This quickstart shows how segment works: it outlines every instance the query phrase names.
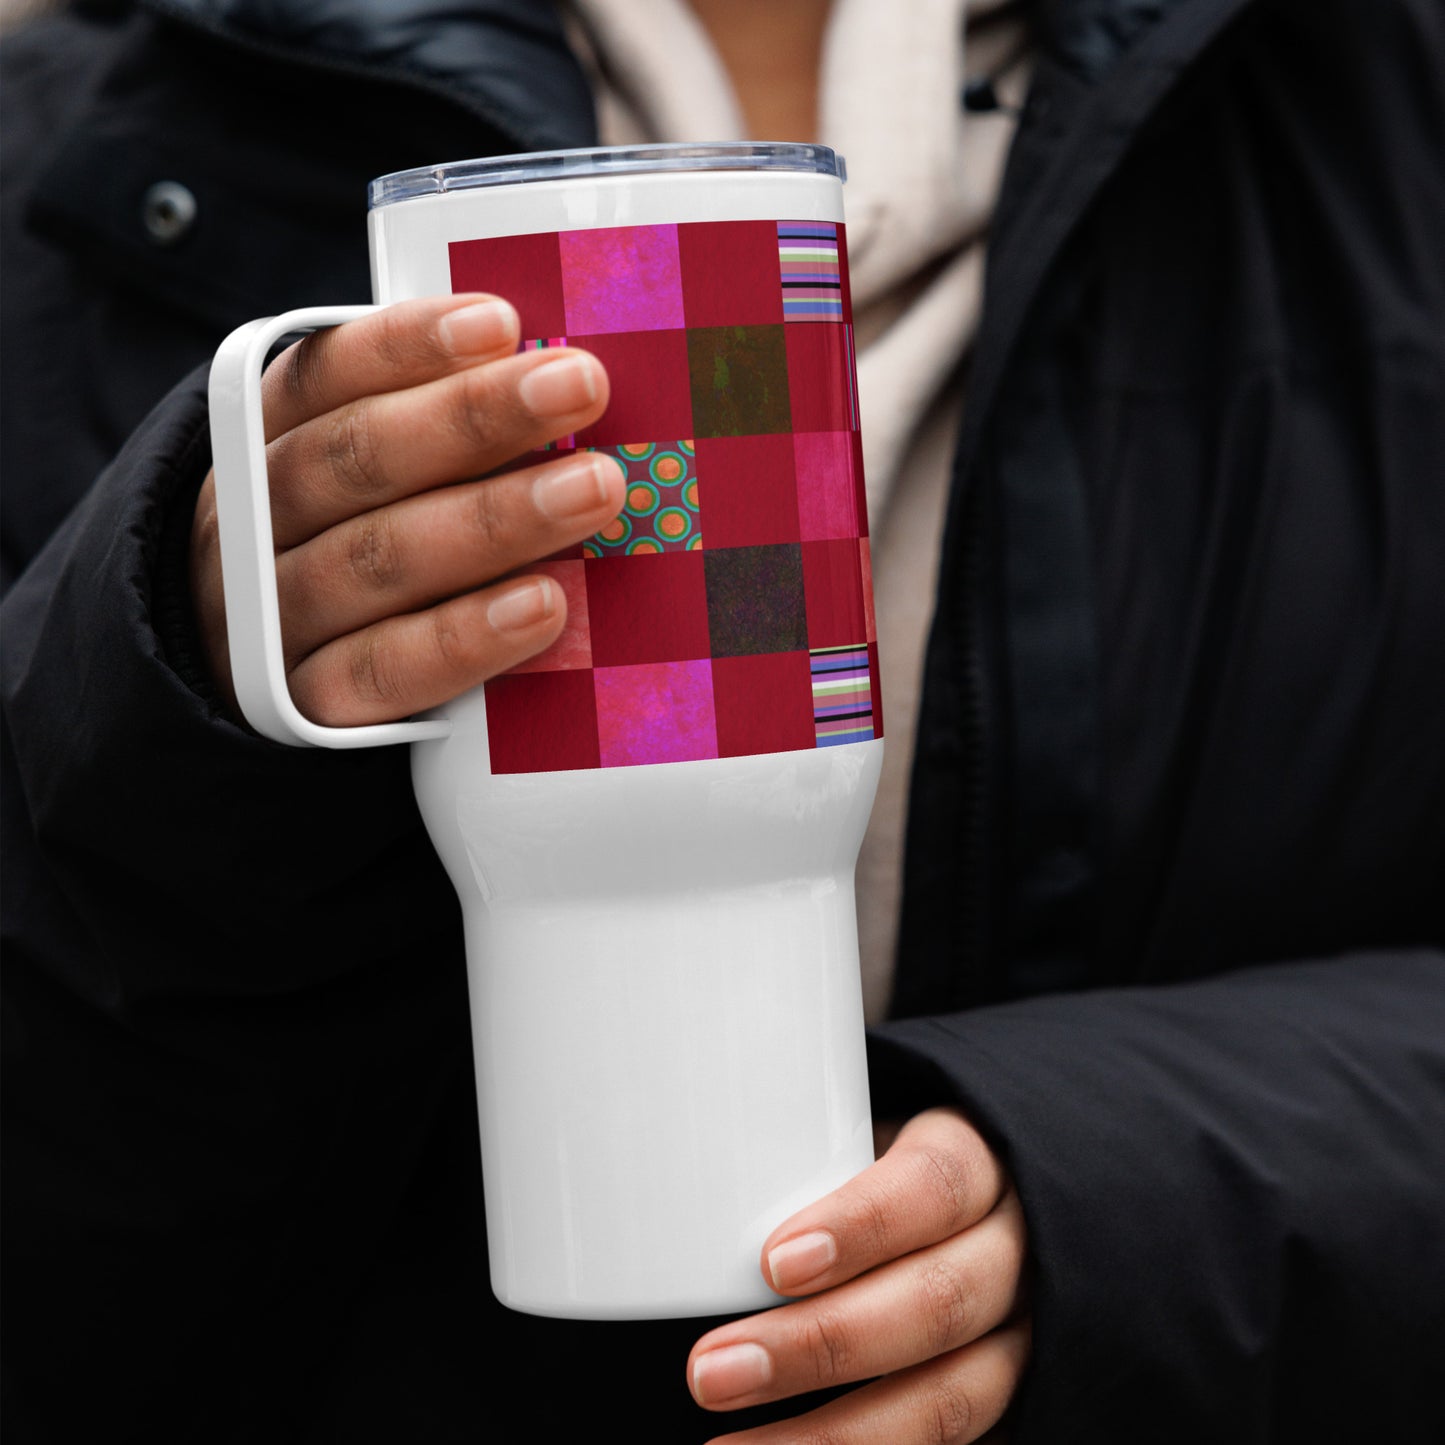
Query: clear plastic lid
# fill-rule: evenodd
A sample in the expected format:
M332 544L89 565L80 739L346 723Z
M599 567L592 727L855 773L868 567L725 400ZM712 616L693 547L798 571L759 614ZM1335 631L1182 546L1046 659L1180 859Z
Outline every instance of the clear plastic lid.
M824 174L846 182L845 160L828 147L801 143L738 142L711 144L664 144L629 147L607 147L527 153L411 169L376 178L369 185L369 210L414 198L476 188L538 181L685 171L786 171Z

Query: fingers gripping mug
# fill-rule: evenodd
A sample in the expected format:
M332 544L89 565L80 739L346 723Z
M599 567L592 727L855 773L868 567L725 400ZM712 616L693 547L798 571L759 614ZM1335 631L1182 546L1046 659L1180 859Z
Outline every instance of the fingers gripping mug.
M608 451L627 471L625 511L590 541L538 564L561 584L570 608L564 635L544 653L420 720L339 730L310 723L290 701L283 667L260 405L260 364L280 335L351 320L369 307L318 308L249 324L223 343L212 371L211 406L227 614L237 697L255 730L281 742L342 748L409 741L418 804L464 908L492 1284L502 1303L534 1313L583 1318L660 1317L745 1310L777 1300L759 1274L760 1245L778 1222L872 1163L852 875L881 765L881 716L838 159L820 146L729 145L570 152L514 157L400 173L372 183L369 225L376 303L454 291L494 291L518 307L525 347L581 345L607 365L612 401L595 426L554 446Z

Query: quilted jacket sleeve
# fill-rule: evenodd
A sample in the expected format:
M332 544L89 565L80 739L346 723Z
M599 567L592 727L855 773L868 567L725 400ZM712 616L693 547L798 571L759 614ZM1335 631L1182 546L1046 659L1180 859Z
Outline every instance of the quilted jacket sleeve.
M1346 1440L1434 1441L1445 1435L1445 1404L1435 1384L1445 1333L1445 954L1426 951L1366 953L1244 970L1204 982L1033 999L961 1014L890 1023L874 1034L875 1108L897 1111L950 1096L990 1135L1013 1171L1027 1217L1033 1258L1034 1361L1016 1425L1015 1445L1092 1441L1255 1442Z
M273 745L229 720L210 693L195 653L185 587L184 549L192 499L210 460L202 374L197 372L160 405L13 588L4 608L4 698L15 772L6 805L27 815L14 840L32 905L52 920L38 929L32 912L24 947L43 956L48 928L86 928L96 942L96 978L70 980L77 992L137 999L167 994L263 994L291 991L419 947L436 949L455 923L450 889L426 843L413 801L404 749L334 755ZM374 906L388 896L418 900L404 911Z

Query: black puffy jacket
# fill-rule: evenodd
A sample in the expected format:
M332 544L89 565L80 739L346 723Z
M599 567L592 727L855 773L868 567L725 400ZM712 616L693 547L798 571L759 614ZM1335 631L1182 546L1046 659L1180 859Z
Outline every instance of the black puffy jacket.
M892 1111L952 1099L977 1118L1014 1170L1031 1233L1035 1357L1014 1424L1015 1442L1440 1440L1445 1411L1433 1374L1445 1352L1445 18L1437 0L1052 0L1037 7L1038 64L1001 197L947 525L916 757L896 1014L873 1034L874 1103ZM698 1325L577 1326L503 1315L486 1292L458 910L418 822L402 756L281 750L229 722L199 666L184 585L188 513L209 459L201 366L232 324L301 303L367 299L363 183L374 174L448 158L593 141L589 96L549 7L506 0L444 5L160 0L84 6L5 38L4 294L5 1415L17 1439L477 1439L515 1401L540 1439L570 1438L613 1416L646 1440L702 1439L714 1429L686 1400L681 1361ZM198 199L194 223L162 244L146 229L149 187L178 180Z

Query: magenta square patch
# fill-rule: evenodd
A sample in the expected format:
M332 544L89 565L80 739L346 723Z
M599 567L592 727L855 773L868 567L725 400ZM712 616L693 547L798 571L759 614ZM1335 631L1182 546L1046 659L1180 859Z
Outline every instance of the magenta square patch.
M600 668L593 674L601 764L605 767L673 762L718 757L718 748L713 706L712 668L709 659Z
M853 433L839 432L798 432L792 438L796 467L798 510L802 540L853 538L859 536L862 529L857 511L857 489L854 476Z
M562 232L559 237L566 320L568 333L609 333L682 328L685 324L676 225L604 228Z

